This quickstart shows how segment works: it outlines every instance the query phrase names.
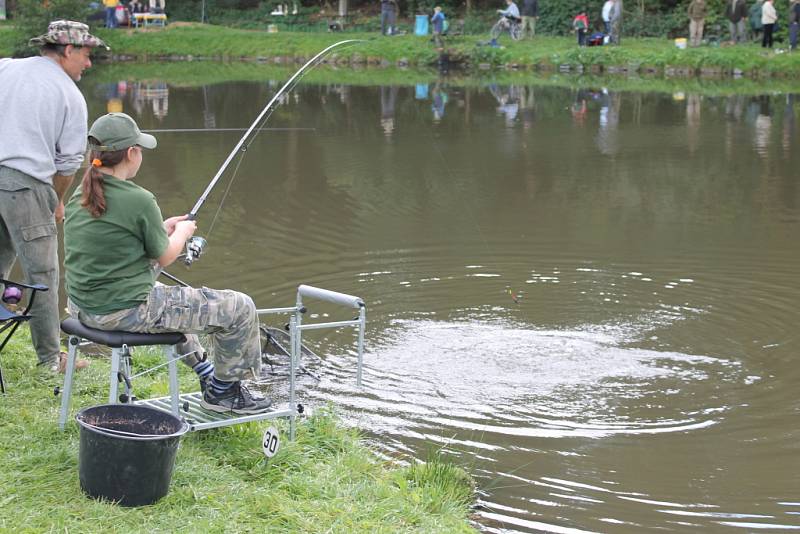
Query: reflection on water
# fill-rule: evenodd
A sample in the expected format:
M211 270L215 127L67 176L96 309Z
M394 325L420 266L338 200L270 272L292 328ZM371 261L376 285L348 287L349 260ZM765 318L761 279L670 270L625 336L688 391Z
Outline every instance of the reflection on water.
M475 518L486 532L594 532L787 530L800 527L800 446L797 350L800 201L796 95L714 96L617 92L601 86L579 89L490 83L464 88L443 78L436 83L402 86L301 85L288 94L249 148L200 212L199 233L210 239L206 254L192 269L174 272L191 283L233 287L250 293L263 307L291 305L296 284L309 283L361 296L368 304L368 350L363 389L355 388L351 331L309 335L305 338L324 359L314 365L323 380L301 386L309 406L336 401L346 419L366 430L380 452L391 458L424 457L433 443L475 474L481 489ZM145 129L159 130L159 148L148 155L138 181L158 195L166 215L187 212L243 132L280 85L278 80L191 88L127 81L87 89L93 118L113 104L134 115ZM336 313L323 306L311 313Z
M129 82L125 80L109 83L104 85L107 112L126 112L140 116L148 112L157 119L162 120L169 114L169 89L167 83L160 81L138 82Z

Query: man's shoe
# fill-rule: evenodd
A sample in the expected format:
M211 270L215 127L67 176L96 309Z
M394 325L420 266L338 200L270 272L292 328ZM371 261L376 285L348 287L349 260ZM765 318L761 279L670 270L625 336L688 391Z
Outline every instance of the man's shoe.
M210 386L205 390L201 404L202 407L208 410L220 413L233 413L241 415L257 414L267 411L273 402L268 398L254 398L248 389L239 381L233 384L228 390L220 394L215 394Z
M68 356L66 352L61 351L56 362L51 365L51 371L55 373L65 374L66 370ZM80 370L85 368L89 366L89 361L84 359L76 358L74 366L75 370Z

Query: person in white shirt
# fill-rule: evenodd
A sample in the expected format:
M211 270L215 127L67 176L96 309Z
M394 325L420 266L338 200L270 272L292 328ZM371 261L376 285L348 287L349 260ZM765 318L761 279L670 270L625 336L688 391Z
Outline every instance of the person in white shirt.
M26 283L46 285L49 290L38 293L31 311L30 329L32 341L41 367L64 372L67 354L61 352L60 341L58 232L55 225L64 219L63 198L83 160L86 149L88 116L86 101L76 85L85 70L91 66L91 52L97 47L108 48L102 40L90 34L88 26L79 22L59 20L50 23L47 33L31 40L30 44L41 47L41 56L20 59L0 59L0 216L0 278L6 278L15 260L19 261ZM75 367L85 367L87 362L80 360Z
M767 48L772 48L773 44L773 35L774 27L778 17L777 13L773 5L772 0L765 0L762 7L762 17L761 19L763 27L762 47Z
M607 36L611 32L611 11L615 0L607 0L603 5L601 14L604 27L604 31Z
M500 19L495 23L490 32L491 39L490 46L498 46L497 39L503 31L508 30L512 24L519 24L521 20L520 12L514 0L506 0L507 8L502 10L498 9L497 13L501 15Z

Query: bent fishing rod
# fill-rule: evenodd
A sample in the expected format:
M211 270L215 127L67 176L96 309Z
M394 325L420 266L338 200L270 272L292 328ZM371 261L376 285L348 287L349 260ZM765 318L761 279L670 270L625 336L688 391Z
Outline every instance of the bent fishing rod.
M242 148L254 130L260 130L266 122L269 113L273 111L281 96L292 88L294 83L308 70L314 66L327 54L333 49L342 45L364 42L360 39L348 39L332 44L314 56L299 69L292 76L278 91L262 110L235 146L208 185L187 216L188 220L195 220L197 214L209 195L236 155ZM206 244L206 239L196 236L187 241L184 262L187 266L192 264L202 252Z

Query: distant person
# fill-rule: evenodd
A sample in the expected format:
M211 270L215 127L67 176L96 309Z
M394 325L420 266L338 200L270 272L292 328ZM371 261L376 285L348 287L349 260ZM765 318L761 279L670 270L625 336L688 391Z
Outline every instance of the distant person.
M130 21L127 8L122 3L118 3L115 9L115 16L117 27L124 25L130 26Z
M609 35L611 31L611 25L610 21L611 13L614 3L614 0L606 0L602 7L601 16L604 26L604 34Z
M794 52L797 48L798 40L798 35L800 32L800 0L792 0L789 9L789 32L790 50Z
M572 24L577 36L578 45L582 47L586 45L586 36L588 29L589 24L587 15L585 11L582 11L574 17Z
M495 24L490 31L491 40L489 45L495 47L499 46L497 40L502 32L511 28L511 24L519 23L521 20L520 12L514 0L506 0L507 5L506 9L498 9L497 13L501 15L500 19Z
M397 4L396 0L381 0L381 16L380 14L381 32L382 35L393 35L395 32L395 28L397 12Z
M763 30L763 26L761 22L763 0L758 0L750 7L748 18L752 35L752 39L756 41L760 41Z
M523 37L529 37L533 38L535 35L536 20L538 19L538 0L523 0L521 13L522 25L522 33Z
M707 15L707 5L705 0L692 0L688 7L688 16L690 20L689 30L690 40L690 46L695 47L700 45L702 41L705 18Z
M133 15L135 14L147 12L144 6L139 0L131 0L128 5L129 19L133 21Z
M762 20L763 27L762 48L772 48L773 44L773 31L778 18L778 16L773 4L773 0L764 0L762 8Z
M118 4L118 0L103 0L103 4L105 7L105 24L106 28L117 28L116 9Z
M152 14L161 14L165 13L165 0L149 0L149 12Z
M614 0L610 15L611 32L610 33L610 42L616 45L620 45L621 43L622 22L623 16L623 0Z
M745 42L746 38L745 29L745 25L748 14L746 4L746 0L727 0L725 15L729 22L729 30L732 44Z
M89 33L88 25L77 22L61 20L49 23L47 34L31 39L30 44L41 47L41 56L19 59L0 59L0 183L0 277L6 279L14 262L18 260L26 283L46 285L50 290L37 294L31 313L30 331L39 366L56 372L65 370L66 354L61 352L60 339L58 234L56 225L64 220L63 198L85 158L88 115L86 102L76 83L91 64L90 53L97 47L107 47L103 41ZM79 359L75 368L87 367L88 362Z
M445 28L445 16L440 6L436 6L434 9L434 13L431 18L432 32L433 35L432 40L437 48L443 48L442 35Z

